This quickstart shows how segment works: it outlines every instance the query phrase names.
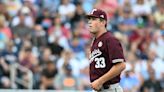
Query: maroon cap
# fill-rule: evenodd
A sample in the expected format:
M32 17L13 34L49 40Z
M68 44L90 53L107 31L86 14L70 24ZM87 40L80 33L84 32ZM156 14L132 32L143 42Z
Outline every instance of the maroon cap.
M86 15L87 18L92 17L101 18L107 21L107 13L106 15L105 11L98 9L93 9L90 14Z

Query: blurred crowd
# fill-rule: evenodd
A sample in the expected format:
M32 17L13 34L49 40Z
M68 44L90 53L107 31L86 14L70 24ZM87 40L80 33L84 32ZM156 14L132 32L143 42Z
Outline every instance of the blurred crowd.
M12 64L17 63L31 70L33 74L33 89L44 89L67 90L91 90L89 79L89 52L92 36L87 29L85 15L89 13L94 8L99 8L105 10L108 15L108 24L107 29L113 33L120 41L124 49L127 67L121 76L122 78L120 83L124 90L124 92L164 92L164 0L0 0L0 89L8 89L12 88L11 83L10 72ZM17 70L16 75L19 78L28 82L29 80L25 71ZM15 82L16 89L27 89L27 87Z

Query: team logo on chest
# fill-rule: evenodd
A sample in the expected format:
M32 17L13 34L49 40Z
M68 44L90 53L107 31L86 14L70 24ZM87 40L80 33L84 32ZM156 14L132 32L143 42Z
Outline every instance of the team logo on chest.
M102 47L103 44L101 40L98 44L98 47Z
M97 57L101 55L102 53L99 49L95 49L91 52L90 56L90 60L91 62Z

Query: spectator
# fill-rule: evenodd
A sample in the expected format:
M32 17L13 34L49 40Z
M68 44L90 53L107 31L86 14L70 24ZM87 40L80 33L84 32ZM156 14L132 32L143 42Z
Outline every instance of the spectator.
M55 12L56 13L61 2L61 0L42 0L43 8L43 9L47 9L51 12L49 13L54 13Z
M154 70L150 69L149 68L149 72L150 78L148 80L144 81L144 82L141 88L141 92L162 92L162 89L160 84L159 81L156 80L154 74Z
M62 24L61 20L61 16L60 15L56 15L53 22L54 22L53 26L50 27L48 31L48 41L50 44L54 42L55 42L60 46L63 48L68 50L69 49L70 49L68 42L68 41L71 37L71 30L64 25Z
M55 55L55 57L59 58L60 57L62 52L63 52L64 48L63 47L59 45L58 40L59 42L59 38L56 38L54 42L50 44L48 44L48 45L51 50L53 55Z
M12 40L12 34L10 28L5 25L6 21L4 15L0 15L0 50L3 50L5 47L7 43L11 38Z
M146 0L137 0L136 4L133 6L133 13L138 16L140 15L144 15L151 14L152 10L151 12L151 7L144 1Z
M54 54L53 56L52 51L49 47L45 47L41 49L43 50L39 51L43 54L40 54L40 56L39 60L40 58L39 63L42 67L43 66L48 62L51 61L53 61Z
M41 24L43 28L43 29L47 31L48 29L48 28L52 26L52 22L50 13L47 9L43 9L41 13L37 19L36 18L36 23Z
M17 26L21 24L23 24L28 27L31 28L34 26L33 15L32 17L31 12L29 8L25 6L23 7L19 10L18 15L14 16L11 22L11 26L13 27Z
M63 74L59 75L58 76L56 80L57 81L56 84L58 90L62 90L60 89L65 90L80 90L80 86L81 87L79 83L80 83L80 82L77 77L76 78L73 74L72 76L72 69L70 65L68 64L70 63L65 63L63 66L63 70L64 70ZM62 81L64 82L61 82Z
M14 47L14 43L11 39L6 45L5 49L0 52L0 57L1 55L8 64L12 64L16 63L18 59L17 56L18 56L17 49L18 48Z
M64 25L62 24L61 20L61 16L60 15L56 15L54 19L53 20L53 25L49 28L48 33L49 36L59 37L63 37L67 39L70 39L71 37L71 30Z
M121 84L125 92L137 92L139 84L139 81L136 76L132 71L126 71L125 74L126 75L122 77L122 79Z
M4 15L7 22L7 23L4 24L9 24L11 19L11 17L8 12L7 9L6 3L5 5L3 2L0 2L0 10L1 8L0 14Z
M20 14L20 16L19 14L17 19L19 19L19 24L17 26L13 26L12 28L13 36L14 34L14 39L18 39L17 38L21 40L22 41L24 39L29 39L30 41L32 33L32 29L30 28L24 23L26 19L26 16L24 14ZM13 21L14 21L14 20L13 19Z
M137 21L134 15L132 10L132 6L130 5L130 1L126 1L128 2L123 3L123 5L119 7L120 9L119 10L121 11L118 11L119 15L118 17L118 21L120 25L118 27L120 28L118 30L126 34L128 34L136 28L137 22ZM123 29L120 29L121 28Z
M41 65L38 64L34 67L33 72L33 89L40 89L39 86L41 86L37 84L40 84L41 75L42 69Z
M0 88L7 88L5 89L10 88L11 88L11 82L9 78L10 74L9 76L9 64L5 61L3 57L0 57Z
M41 25L38 24L34 26L34 29L32 33L32 37L34 37L32 40L32 41L34 45L35 46L39 48L43 46L46 46L47 44L47 39L45 30L43 29Z
M97 8L103 9L103 10L107 12L107 16L110 20L111 19L113 18L116 11L118 7L118 3L117 0L111 0L113 1L109 0L97 0L97 2L94 7Z
M52 61L48 61L45 67L42 71L41 76L41 80L40 89L55 89L55 87L53 83L54 83L54 79L58 71L56 68L56 66Z
M160 35L160 31L156 31L156 33L155 31L151 42L149 47L150 49L155 51L158 57L163 58L164 58L164 53L163 55L164 51L163 47L164 43L164 39L163 41L161 34Z
M72 70L73 76L74 76L78 77L80 72L80 66L79 68L80 64L79 62L81 61L78 61L76 57L72 54L75 54L71 51L68 50L63 52L61 57L58 59L57 64L57 69L62 71L59 71L59 73L63 73L62 68L62 66L66 63L70 64L71 68L72 66Z
M83 8L81 3L77 3L76 5L76 9L74 15L71 19L70 21L72 26L72 29L75 28L76 24L81 20L84 20L84 16L86 15L84 10L83 9Z
M36 64L37 65L38 64L38 60L34 55L32 52L32 48L30 47L22 47L22 49L19 54L19 63L23 66L31 70L32 72L33 70Z
M6 26L7 23L5 22L7 22L4 15L0 15L0 29L6 36L8 40L11 39L12 39L12 33L10 27L9 28L7 24Z
M160 22L164 21L164 6L162 5L160 5L158 10L155 11L154 16L155 20L157 24L160 24Z
M17 15L18 11L22 6L21 0L13 0L15 1L9 0L2 0L2 1L6 6L7 11L10 16L13 17ZM14 7L14 8L13 9L13 7Z
M37 0L23 0L23 7L24 5L23 9L25 7L29 8L29 9L31 13L29 14L33 17L36 17L38 10L38 5L36 4Z
M71 0L62 0L60 5L59 6L58 11L61 16L62 22L63 23L68 22L73 16L76 9L75 5L74 4L69 1ZM67 11L66 12L66 10L67 10Z

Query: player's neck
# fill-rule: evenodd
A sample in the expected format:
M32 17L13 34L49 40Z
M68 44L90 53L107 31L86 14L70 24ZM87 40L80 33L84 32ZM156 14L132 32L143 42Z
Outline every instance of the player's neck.
M101 28L97 34L95 36L97 39L99 37L106 32L107 32L106 28Z

